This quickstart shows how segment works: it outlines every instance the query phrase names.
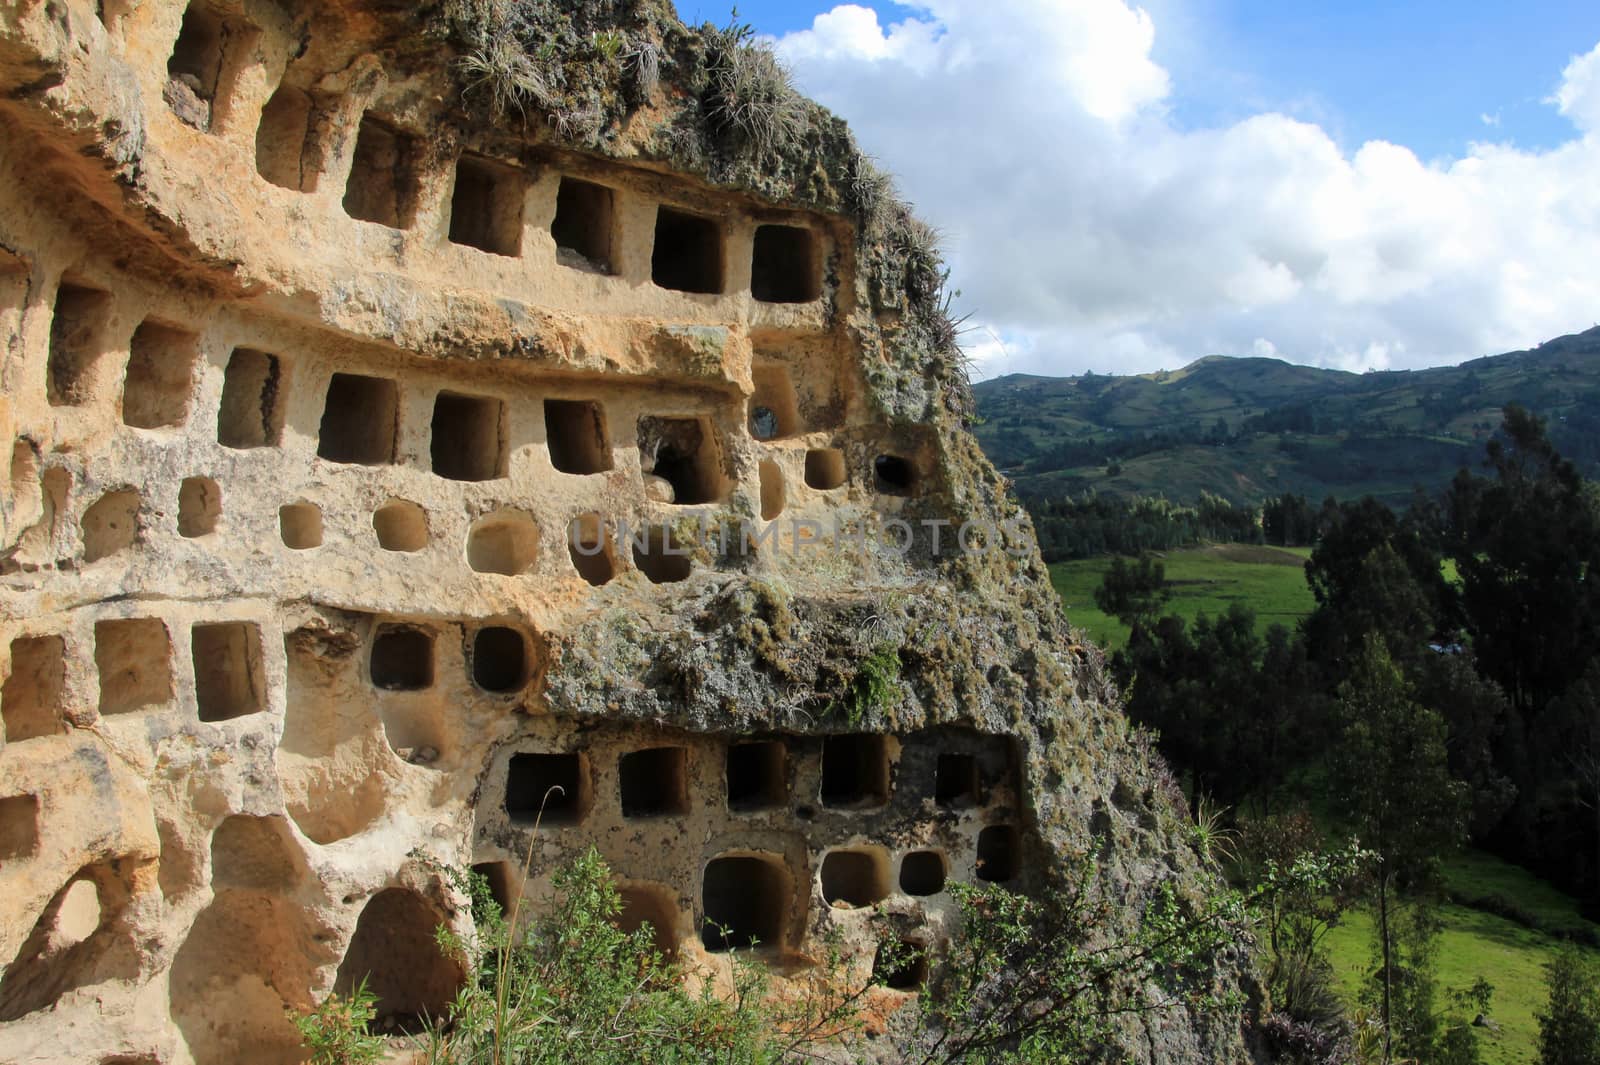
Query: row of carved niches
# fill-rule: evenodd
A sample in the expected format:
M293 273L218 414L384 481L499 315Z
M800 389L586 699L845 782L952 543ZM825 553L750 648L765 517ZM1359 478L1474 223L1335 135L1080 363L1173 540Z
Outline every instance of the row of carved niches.
M120 413L123 424L141 430L176 430L189 423L200 367L220 353L202 352L201 335L192 328L154 317L145 318L130 335L117 331L114 294L71 274L59 280L52 312L44 384L50 406L85 406L115 389L120 368ZM317 454L330 461L368 465L393 463L401 427L403 382L391 374L338 372L310 387L323 387ZM430 466L441 477L467 481L491 480L508 474L507 404L525 396L475 394L466 388L434 392L430 421ZM267 351L238 346L227 354L216 423L218 442L235 450L279 445L292 402L293 360ZM833 373L824 368L798 386L784 360L758 356L753 369L754 389L746 407L749 436L761 442L788 440L838 428L843 421ZM607 415L602 400L582 398L546 398L543 414L552 467L561 473L588 474L612 469ZM687 450L714 449L717 445L708 426L703 439ZM677 502L696 503L707 490L689 488ZM684 451L683 433L656 433ZM681 454L677 462L701 463L716 456Z
M778 951L799 947L812 905L838 912L943 897L950 880L1012 883L1023 875L1016 757L1009 742L959 729L939 729L902 737L876 734L703 736L653 728L645 735L600 727L575 736L556 733L521 740L495 758L478 811L481 867L508 903L519 879L520 846L537 824L547 864L556 854L577 853L595 839L625 885L646 890L659 945L671 952L693 934L708 952L758 943Z
M419 466L445 482L506 482L517 469L536 478L545 470L573 478L612 474L629 449L637 456L643 501L690 507L726 504L738 482L730 450L751 440L765 449L758 461L760 512L769 522L782 514L797 488L825 494L854 485L886 497L917 494L927 460L915 448L877 453L831 446L841 415L830 371L807 364L798 389L789 362L758 357L743 419L721 393L689 393L665 404L680 413L645 413L660 391L625 380L595 377L587 398L580 383L501 378L445 388L436 369L417 382L405 370L361 374L305 365L253 347L202 347L200 334L168 321L145 318L124 342L110 334L116 300L110 292L68 279L56 290L43 383L52 404L110 410L120 365L121 421L151 441L199 443L193 416L198 396L215 411L216 442L231 453L283 447L291 437L294 451L340 466ZM45 460L29 440L14 443L11 479L18 514L32 514L35 525L23 539L54 541L55 559L76 557L59 536L71 474ZM83 560L89 563L130 546L144 523L139 489L123 486L107 492L82 512ZM177 486L179 532L190 539L214 533L222 516L224 485L216 476L196 473ZM380 547L415 552L428 542L427 517L416 503L397 498L372 516ZM283 542L299 551L322 545L322 518L316 500L284 503ZM53 560L40 544L31 544L0 565L6 572L48 566ZM472 535L519 538L512 515ZM491 560L478 571L516 574L527 567ZM616 441L612 427L619 410L633 432ZM532 561L528 549L511 546L511 554Z
M86 648L71 633L43 632L15 637L10 644L10 668L0 692L0 714L7 746L64 733L93 719L140 712L164 712L183 704L200 723L215 723L269 710L269 692L278 687L267 674L273 668L264 655L262 623L252 620L214 620L181 622L154 614L96 619ZM365 688L374 693L465 692L495 699L518 698L542 680L547 652L541 635L507 618L469 622L373 620L364 646ZM171 633L185 629L188 635L188 654L180 662ZM193 683L179 685L175 680L179 668L189 669ZM454 671L447 679L438 673L446 667Z
M69 274L57 285L45 365L45 393L51 407L85 406L117 388L120 373L120 416L125 425L142 430L174 430L189 424L201 367L221 354L203 351L198 331L150 316L129 335L117 332L113 293ZM316 454L327 461L366 465L394 463L405 417L411 413L405 382L392 374L339 372L306 384L322 388ZM484 482L508 474L508 403L525 403L526 390L481 395L465 387L433 391L428 455L431 471L447 479ZM227 353L216 420L217 442L236 450L280 445L290 407L310 407L294 400L294 361L272 352L239 346ZM831 367L798 390L790 368L780 359L757 357L746 419L749 436L763 442L797 439L841 427L842 412ZM543 400L544 439L555 471L581 475L611 470L611 435L603 399L550 397ZM715 428L701 415L700 425L678 424L664 414L639 427L641 440L669 445L662 463L685 468L683 480L665 474L681 503L705 503L718 494L714 476L701 469L721 456ZM602 379L608 389L629 387L612 379Z
M309 39L289 41L290 25L280 17L255 24L240 7L192 0L176 25L170 17L126 19L126 0L102 0L101 20L125 41L142 33L175 34L162 78L163 101L178 119L199 131L245 141L252 125L255 171L271 185L308 195L338 194L344 213L354 220L402 231L428 228L455 245L502 257L521 257L535 245L554 264L590 273L646 280L660 288L692 294L726 294L736 273L756 302L807 305L823 298L830 239L818 224L788 211L766 221L741 210L735 223L686 187L682 201L662 201L639 191L661 186L660 174L612 166L610 175L581 176L521 162L530 145L501 146L493 153L443 144L422 130L444 128L443 115L418 113L417 94L397 86L386 101L382 77L366 99L322 88L337 71L311 69L326 60ZM159 41L138 52L161 55ZM268 96L260 82L278 80ZM286 37L263 48L270 35ZM342 181L342 192L326 187Z
M189 644L186 662L193 682L180 686L176 682L177 663L172 633L175 623L157 615L100 618L93 623L91 647L79 647L75 639L55 631L15 637L10 644L10 669L0 693L0 709L7 749L32 739L60 735L100 717L168 711L183 701L201 723L217 723L268 710L268 689L260 623L255 621L218 619L185 624ZM79 694L88 682L75 676L77 664L91 664L96 695Z

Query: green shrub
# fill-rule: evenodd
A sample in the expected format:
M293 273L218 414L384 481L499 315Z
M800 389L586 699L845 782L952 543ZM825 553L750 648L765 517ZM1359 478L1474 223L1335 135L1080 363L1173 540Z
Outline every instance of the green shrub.
M347 997L332 993L321 1003L308 1011L291 1013L291 1019L301 1036L303 1046L310 1052L309 1065L368 1065L383 1060L388 1049L383 1039L369 1033L367 1027L375 1015L376 995L369 990L364 978Z
M1546 967L1546 982L1549 997L1546 1008L1538 1015L1540 1060L1541 1065L1592 1065L1600 1060L1600 964L1586 957L1573 947L1564 947Z
M1236 1015L1243 1005L1239 990L1223 974L1224 956L1237 943L1247 940L1264 907L1282 895L1324 891L1371 858L1353 845L1337 855L1302 855L1283 867L1270 861L1250 891L1219 890L1208 896L1188 896L1174 880L1157 885L1135 930L1118 935L1116 907L1097 891L1095 862L1087 856L1067 868L1064 886L1032 899L995 886L951 885L960 912L960 928L919 1003L919 1024L900 1049L902 1059L930 1065L1016 1065L1105 1060L1128 1018L1182 1011L1191 1014Z
M441 926L439 944L473 972L441 1023L430 1022L419 1047L425 1065L772 1065L793 1061L848 1060L851 1039L862 1032L862 1000L890 974L921 964L927 946L911 943L889 914L877 914L880 941L875 980L863 981L837 938L822 937L808 971L775 992L767 966L745 950L731 953L731 986L718 990L655 950L651 928L625 933L616 924L623 906L610 869L593 848L554 875L551 905L536 917L502 912L484 876L446 871L470 899L474 930L459 934ZM1120 933L1117 906L1101 894L1095 861L1087 855L1064 869L1064 886L1032 898L995 886L949 885L960 911L960 927L931 963L914 1008L887 1031L879 1048L923 1065L1042 1065L1047 1062L1100 1060L1137 1014L1237 1012L1242 1003L1226 956L1250 932L1267 900L1284 893L1325 891L1368 855L1353 849L1331 857L1302 856L1285 868L1270 862L1252 890L1189 894L1174 880L1156 886L1136 929ZM346 1000L334 997L296 1020L318 1065L362 1065L379 1059L386 1045L366 1032L374 1001L363 985Z
M549 911L526 921L503 915L483 876L451 873L471 896L476 931L462 936L441 927L437 934L442 947L475 968L476 978L461 989L445 1022L427 1032L424 1061L431 1065L641 1065L717 1062L721 1065L764 1065L785 1059L803 1047L852 1029L859 994L841 990L842 956L835 951L805 994L779 1001L771 995L767 966L735 951L732 995L718 996L708 982L691 991L681 966L655 950L649 927L625 934L615 923L623 907L611 871L594 848L553 876L554 900Z

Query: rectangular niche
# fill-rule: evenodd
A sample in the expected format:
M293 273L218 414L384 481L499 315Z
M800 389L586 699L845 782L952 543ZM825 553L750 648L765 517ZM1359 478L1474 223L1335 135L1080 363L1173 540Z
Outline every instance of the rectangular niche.
M689 549L675 541L670 527L663 525L653 525L636 528L631 535L631 555L635 566L653 584L675 583L688 579L692 572L693 565Z
M472 867L472 873L484 878L495 902L500 907L501 915L509 919L515 904L521 882L521 871L517 864L509 861L489 861L476 863Z
M660 747L623 754L619 763L620 796L624 818L641 818L687 814L689 806L686 749L679 747Z
M58 406L81 405L89 401L94 383L94 370L103 353L104 335L111 313L113 297L107 292L63 279L58 288L50 332L47 374L47 396L49 404Z
M122 412L124 423L135 428L154 429L178 426L185 420L189 404L194 367L198 356L198 337L193 333L148 319L133 334L124 382Z
M658 210L652 257L652 280L658 287L691 293L716 294L723 291L723 240L720 226L714 220L660 206Z
M282 505L279 510L280 537L286 547L299 551L314 549L322 545L324 532L322 511L315 503L302 502Z
M224 95L229 77L229 53L242 54L257 32L253 27L227 19L207 4L196 1L187 8L167 66L168 78L163 94L168 105L182 121L202 131L211 131L223 116Z
M431 429L431 455L433 472L440 477L462 481L487 481L507 476L505 405L500 399L441 391L436 399Z
M886 741L883 736L873 734L829 735L824 741L820 798L824 806L863 808L883 805L888 802L890 786L890 768Z
M804 479L807 486L815 490L827 491L842 487L847 481L847 466L842 450L831 448L808 449L804 462Z
M636 882L619 885L618 892L622 908L616 919L617 927L629 936L648 926L652 948L665 960L675 960L678 954L677 932L679 917L676 891L664 885Z
M560 400L548 399L544 404L547 445L553 467L560 472L582 475L609 471L613 464L603 408L598 402L586 400Z
M732 485L724 472L722 450L711 419L705 416L691 417L667 417L643 416L638 421L639 450L642 472L661 479L670 485L672 498L667 501L680 505L695 505L719 502L725 498Z
M310 93L282 84L263 109L256 137L256 164L259 175L272 184L293 191L310 193L316 190L321 175L312 157L314 102Z
M558 263L569 267L605 274L613 273L613 228L614 224L613 191L607 187L569 177L561 177L551 235L556 245Z
M39 840L39 801L35 795L19 795L0 798L0 861L10 861L29 857L37 851Z
M915 463L911 460L901 456L892 454L880 454L874 458L874 481L876 490L883 495L908 496L914 494L918 478Z
M802 429L796 392L787 367L781 364L757 359L752 370L754 390L749 402L749 422L751 435L758 440L770 440L797 435Z
M102 715L116 715L166 703L172 698L171 649L167 628L159 618L102 620L95 624L95 658L99 679L100 694L99 711Z
M66 731L62 710L65 693L65 643L60 635L19 637L11 642L11 669L0 691L0 716L3 720L7 742L13 743Z
M788 763L786 747L779 740L732 744L728 749L726 766L727 800L729 808L736 811L748 811L782 806L788 799L787 769Z
M184 479L179 491L178 528L181 536L185 538L197 538L215 533L222 514L222 500L220 488L215 480L205 477L197 476Z
M759 946L781 950L784 945L785 917L792 905L794 889L791 876L777 856L745 854L729 854L712 859L705 867L702 884L702 941L707 951L716 952Z
M329 383L319 433L318 456L333 462L363 465L381 465L394 462L398 418L399 390L395 380L354 374L335 373Z
M592 788L588 757L580 752L567 753L524 753L513 755L509 762L505 800L506 813L517 822L531 824L537 819L548 825L575 825L582 821L592 805Z
M824 901L832 907L856 908L870 906L884 899L890 892L890 873L887 853L881 847L852 847L830 851L822 861L819 875Z
M227 364L218 416L218 440L223 446L244 449L279 445L283 423L284 391L280 361L276 356L252 349L240 348L233 351Z
M265 710L265 678L260 631L256 624L244 622L194 624L192 631L192 649L197 707L202 722L220 722Z
M426 630L406 625L381 625L374 634L369 663L370 678L376 688L394 691L411 691L429 689L434 684L434 636Z
M502 256L515 257L521 254L526 180L523 174L516 169L470 153L458 159L451 209L449 236L451 242Z
M757 227L754 239L752 265L752 294L756 300L778 303L805 303L817 299L820 294L820 271L814 234L806 227L786 225L762 225Z
M569 557L576 572L591 586L602 586L618 576L621 566L618 557L614 531L601 514L590 512L574 518L567 527Z
M974 755L954 753L939 754L936 764L935 792L937 805L952 808L965 808L977 805L980 800L980 782L978 760Z
M1015 879L1020 871L1020 835L1014 827L1005 825L994 825L983 828L979 835L976 847L976 874L979 880L994 883L1004 883Z
M908 852L902 859L899 881L901 892L914 897L927 897L940 893L944 888L948 872L946 859L941 852L932 850Z
M416 138L402 132L367 113L361 120L352 159L352 164L343 204L346 212L351 218L375 223L396 229L407 229L414 223L418 190L416 163L418 151Z
M473 682L482 690L499 694L514 694L526 686L531 679L533 662L529 637L519 629L500 625L489 625L481 628L474 634L470 659Z

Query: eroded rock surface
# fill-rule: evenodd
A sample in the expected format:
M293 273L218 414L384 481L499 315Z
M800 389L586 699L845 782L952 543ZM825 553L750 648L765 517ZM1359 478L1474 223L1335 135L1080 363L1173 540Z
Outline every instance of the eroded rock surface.
M504 30L505 5L222 0L20 0L0 9L0 421L14 447L0 496L0 966L0 1060L23 1062L296 1062L301 1054L284 1012L368 976L395 1019L441 1009L464 976L428 932L471 919L440 867L478 867L508 896L532 847L534 906L554 865L595 844L623 880L628 922L651 921L663 946L715 971L728 963L717 922L791 973L825 932L840 930L869 977L875 904L924 943L947 933L952 879L1041 888L1071 855L1091 850L1127 927L1163 879L1206 884L1146 748L1131 744L1098 660L1062 621L1025 517L962 427L968 404L931 242L831 115L784 95L773 127L739 121L726 71L749 57L729 33L685 27L659 4L524 5L514 35L545 88L495 97L504 84L463 60ZM1237 1058L1238 1026L1173 1011L1128 1029L1131 1055L1168 1062ZM892 1014L907 994L884 988L880 1012Z

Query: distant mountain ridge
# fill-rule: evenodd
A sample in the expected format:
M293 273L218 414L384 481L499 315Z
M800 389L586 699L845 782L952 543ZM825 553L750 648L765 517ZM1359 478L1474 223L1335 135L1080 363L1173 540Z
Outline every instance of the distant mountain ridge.
M978 439L996 465L1013 478L1023 496L1053 498L1091 490L1119 495L1158 495L1189 503L1206 491L1237 502L1254 502L1290 491L1318 501L1327 496L1350 498L1368 494L1403 505L1419 486L1430 492L1442 488L1462 465L1476 466L1506 404L1516 402L1547 419L1554 443L1590 477L1600 475L1600 327L1546 342L1530 350L1480 358L1452 367L1361 374L1302 366L1260 357L1207 356L1179 370L1127 376L1089 374L1062 378L1016 374L977 383Z

